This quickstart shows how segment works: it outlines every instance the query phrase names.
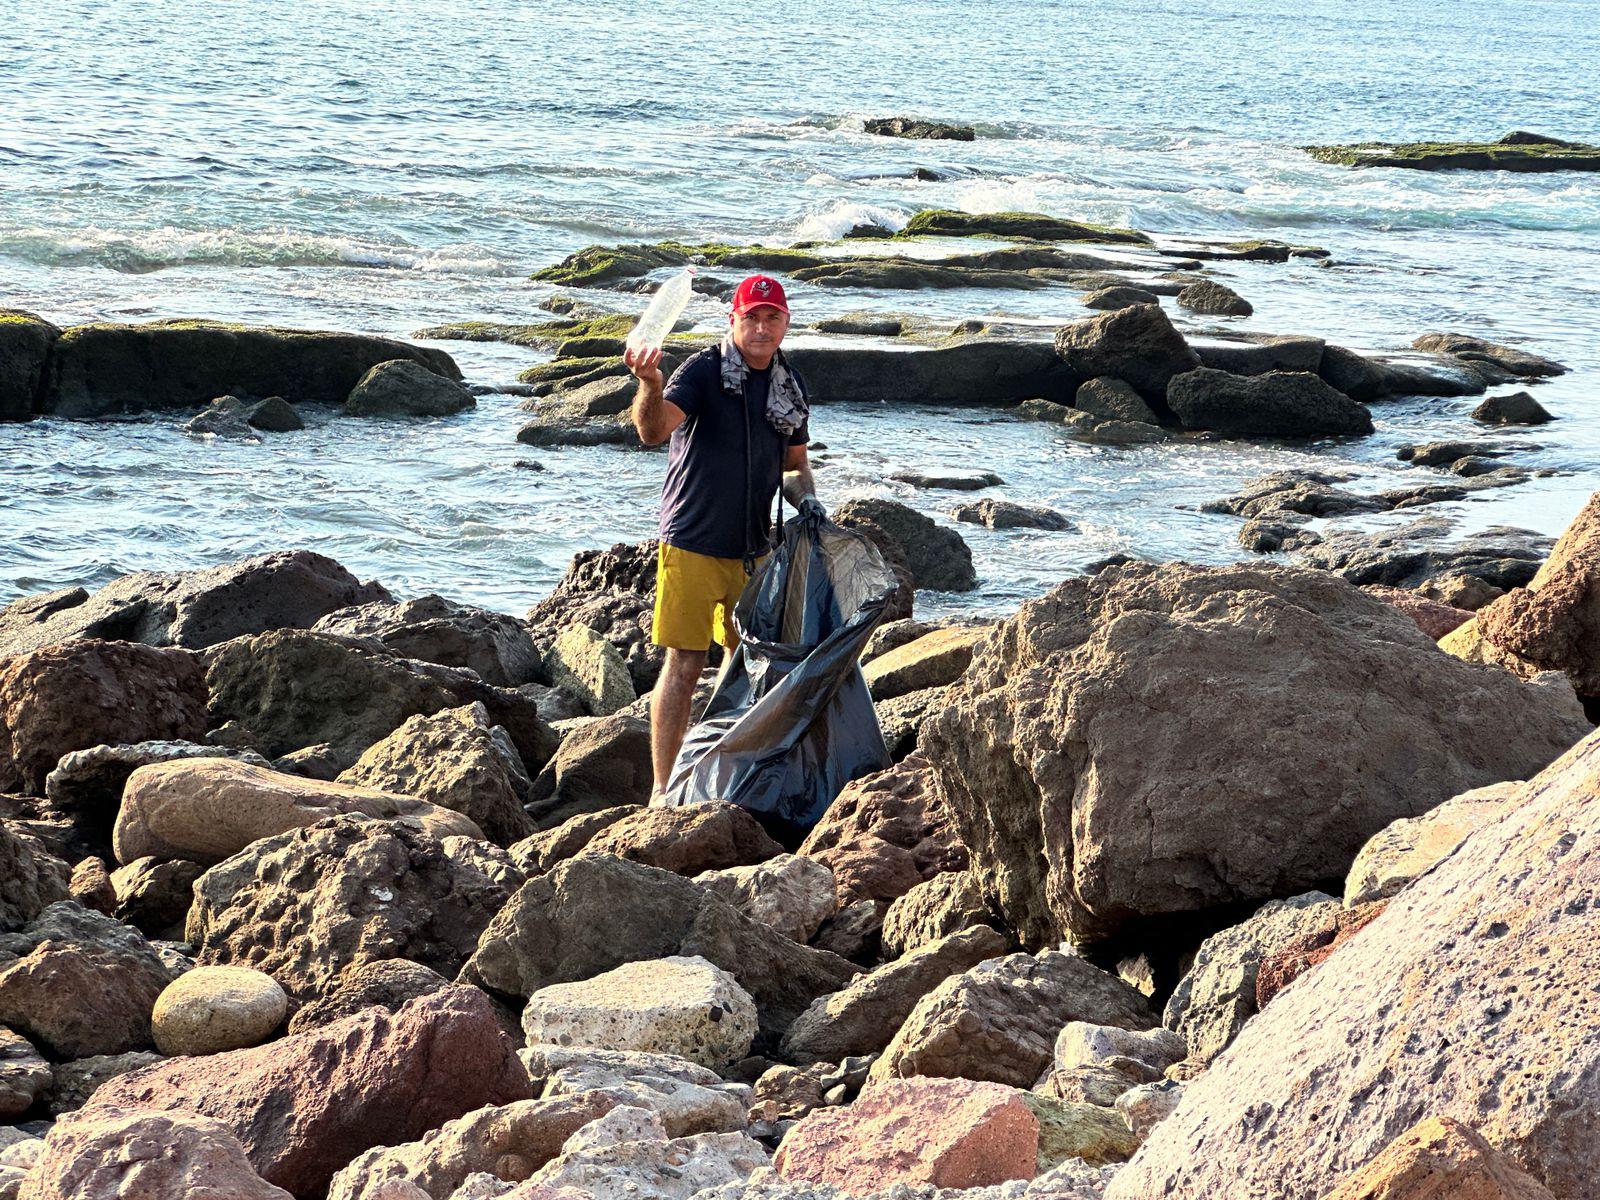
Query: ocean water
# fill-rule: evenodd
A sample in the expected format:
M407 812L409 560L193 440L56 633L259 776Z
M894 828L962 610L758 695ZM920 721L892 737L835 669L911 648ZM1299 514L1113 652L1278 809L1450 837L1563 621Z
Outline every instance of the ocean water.
M1514 127L1598 142L1600 25L1591 2L1461 3L1448 10L1373 0L1317 9L1281 2L908 3L889 10L852 0L751 6L713 3L398 3L103 0L97 4L0 0L0 301L63 322L192 316L398 335L452 319L538 320L551 290L526 275L587 243L671 237L773 242L835 236L861 220L897 227L920 208L1030 209L1183 237L1269 236L1327 246L1338 265L1222 263L1216 272L1257 306L1239 329L1317 334L1358 349L1400 349L1426 330L1454 329L1528 347L1574 368L1535 392L1560 421L1507 436L1522 461L1561 473L1431 510L1467 529L1506 523L1557 533L1600 479L1600 176L1350 171L1314 162L1295 147L1316 140L1492 138ZM199 566L267 549L310 545L405 593L432 591L519 612L549 589L576 549L649 536L663 462L658 455L610 449L526 450L512 440L522 415L508 396L488 396L474 412L440 422L380 423L310 410L310 428L249 445L187 438L174 417L0 426L0 598L67 584L96 585L125 570ZM994 494L1061 507L1078 525L1072 532L997 533L965 526L984 584L973 596L925 596L927 610L1006 607L1111 550L1212 562L1237 558L1236 520L1197 513L1197 505L1266 470L1299 465L1352 470L1361 489L1418 477L1392 457L1401 441L1473 434L1469 401L1417 400L1378 405L1373 438L1306 445L1202 444L1109 450L986 410L943 410L911 404L823 405L814 418L823 498L892 493L941 519L957 497L883 482L898 467L983 467L1007 480ZM797 320L868 308L950 319L1001 314L1049 325L1085 316L1074 291L881 293L794 287ZM861 118L898 112L976 123L975 143L898 141L864 135ZM499 384L544 355L511 346L448 343L472 383ZM703 298L690 313L712 329L723 313ZM627 311L640 298L599 292L594 299ZM909 178L919 165L948 173L939 183Z

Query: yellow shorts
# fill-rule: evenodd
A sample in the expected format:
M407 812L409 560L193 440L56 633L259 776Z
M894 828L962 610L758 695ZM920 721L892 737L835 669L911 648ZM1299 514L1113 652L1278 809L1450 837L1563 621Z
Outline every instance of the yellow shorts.
M659 545L656 596L651 639L657 646L700 651L708 649L712 638L730 650L738 641L733 624L733 609L748 579L742 560L711 557L664 544Z

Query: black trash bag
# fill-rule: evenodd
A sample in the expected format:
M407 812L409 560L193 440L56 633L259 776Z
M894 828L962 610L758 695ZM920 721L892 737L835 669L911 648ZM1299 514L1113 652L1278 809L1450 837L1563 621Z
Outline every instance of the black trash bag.
M676 806L721 800L752 811L780 842L793 848L849 782L891 764L875 710L857 660L884 615L897 581L869 539L817 515L793 517L784 527L783 542L755 572L734 608L733 621L741 642L725 662L702 719L686 736L661 803Z

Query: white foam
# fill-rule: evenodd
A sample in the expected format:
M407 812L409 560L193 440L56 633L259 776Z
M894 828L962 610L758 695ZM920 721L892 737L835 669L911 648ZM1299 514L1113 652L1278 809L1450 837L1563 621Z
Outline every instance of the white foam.
M873 224L895 232L905 227L908 219L906 215L888 208L851 201L836 201L818 213L811 214L801 220L794 235L797 240L817 240L830 241L841 237L856 225Z

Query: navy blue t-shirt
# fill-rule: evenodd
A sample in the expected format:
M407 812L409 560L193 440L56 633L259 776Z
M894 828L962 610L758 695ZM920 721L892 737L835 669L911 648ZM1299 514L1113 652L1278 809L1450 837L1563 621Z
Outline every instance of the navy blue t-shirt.
M745 413L721 385L719 348L711 348L693 355L674 372L664 391L664 398L684 411L686 420L671 434L667 472L661 499L660 540L680 549L724 559L742 559L747 552L764 553L768 544L774 496L780 484L786 447L808 443L808 423L786 437L765 418L771 369L748 372L743 395ZM746 482L746 416L748 420L750 473ZM790 368L804 395L809 396L803 380Z

